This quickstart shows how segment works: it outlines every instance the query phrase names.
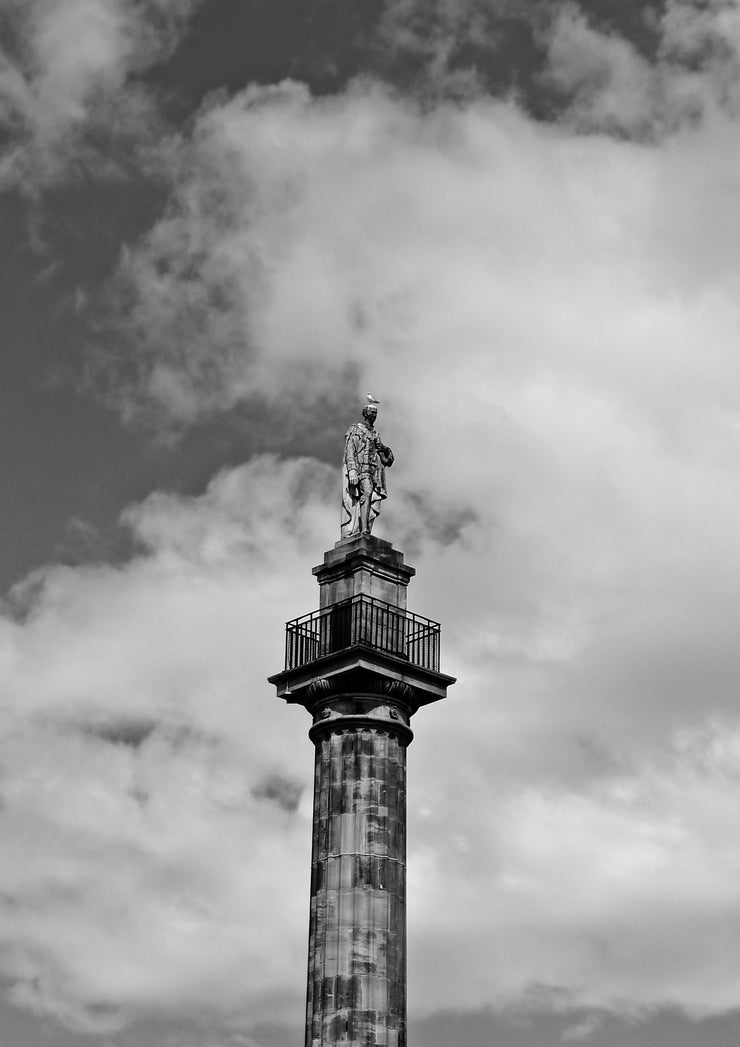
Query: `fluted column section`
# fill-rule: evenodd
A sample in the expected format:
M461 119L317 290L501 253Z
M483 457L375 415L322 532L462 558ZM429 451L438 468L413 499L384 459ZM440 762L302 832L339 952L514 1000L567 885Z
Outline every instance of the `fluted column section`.
M306 1035L306 1047L328 1047L339 1043L350 1047L406 1047L406 748L412 736L408 723L408 709L398 702L351 696L326 702L315 714L311 735L316 747Z

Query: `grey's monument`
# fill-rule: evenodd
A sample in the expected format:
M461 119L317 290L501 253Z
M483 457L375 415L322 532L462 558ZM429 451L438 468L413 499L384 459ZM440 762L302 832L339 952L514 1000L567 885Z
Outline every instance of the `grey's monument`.
M393 455L374 428L379 402L369 395L361 419L347 431L342 468L342 536L313 571L319 586L319 609L287 622L284 669L269 679L285 702L304 706L313 719L308 734L315 747L313 829L311 871L305 1047L406 1047L406 750L413 737L410 720L420 707L444 698L454 679L439 672L440 625L406 609L407 586L416 572L390 543L371 534L385 491L385 469L393 464Z

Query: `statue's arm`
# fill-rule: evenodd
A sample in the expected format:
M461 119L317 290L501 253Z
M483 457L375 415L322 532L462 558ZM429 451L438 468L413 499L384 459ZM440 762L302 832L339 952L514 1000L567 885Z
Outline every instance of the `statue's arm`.
M354 433L351 430L347 433L345 447L345 460L348 471L357 471L358 466L357 439Z
M386 467L392 466L394 459L393 453L390 447L384 444L378 435L376 443L376 447L382 464Z
M358 482L358 469L357 438L351 429L346 435L345 448L345 463L348 475L348 480L350 485L356 485Z

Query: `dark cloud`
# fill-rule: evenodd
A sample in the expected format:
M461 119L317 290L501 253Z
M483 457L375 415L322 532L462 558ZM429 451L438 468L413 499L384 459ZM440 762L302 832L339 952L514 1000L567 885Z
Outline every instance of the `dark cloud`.
M156 724L152 721L131 719L121 719L119 720L97 725L86 728L89 734L107 743L114 745L123 745L137 749L150 737L156 728Z
M475 508L469 505L462 505L439 492L412 490L400 491L401 509L399 515L399 524L403 531L403 538L399 538L400 545L414 557L428 540L443 547L448 546L461 540L467 527L476 524L479 518Z
M252 789L253 796L259 800L267 800L275 803L285 811L291 813L298 809L304 786L302 782L294 779L290 779L278 773L273 773L267 776Z

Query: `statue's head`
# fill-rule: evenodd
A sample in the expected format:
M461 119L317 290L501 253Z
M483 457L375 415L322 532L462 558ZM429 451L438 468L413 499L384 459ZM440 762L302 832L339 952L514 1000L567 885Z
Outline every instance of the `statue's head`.
M373 425L378 413L377 405L373 404L367 404L362 411L362 415L369 424Z

